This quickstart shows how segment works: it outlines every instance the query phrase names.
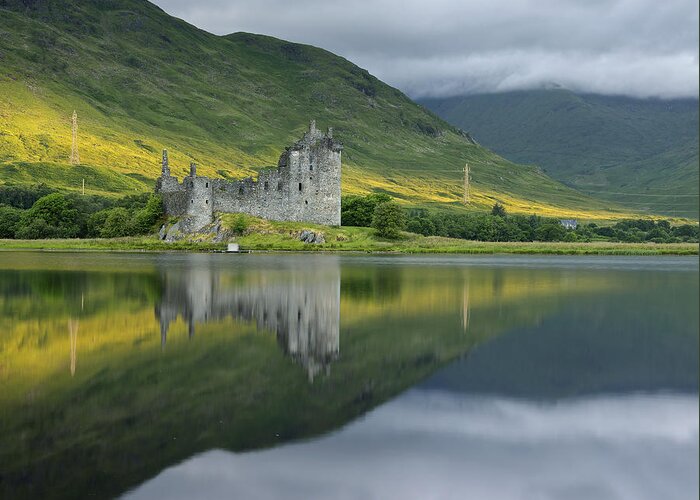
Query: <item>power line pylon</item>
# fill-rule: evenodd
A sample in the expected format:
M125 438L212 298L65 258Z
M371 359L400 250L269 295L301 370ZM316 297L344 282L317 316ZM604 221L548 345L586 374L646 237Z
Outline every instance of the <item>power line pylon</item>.
M470 172L468 163L465 163L465 166L463 170L464 174L464 186L463 201L464 205L468 205L470 201Z
M72 116L72 143L70 159L70 163L73 165L79 165L80 161L78 149L78 131L77 114L75 109Z

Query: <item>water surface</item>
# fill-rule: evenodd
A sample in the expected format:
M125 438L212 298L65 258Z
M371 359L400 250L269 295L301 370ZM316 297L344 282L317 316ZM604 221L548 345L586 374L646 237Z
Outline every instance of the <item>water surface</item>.
M4 252L0 256L0 490L5 497L252 498L593 498L597 499L698 498L698 259L669 257L510 257L122 254Z

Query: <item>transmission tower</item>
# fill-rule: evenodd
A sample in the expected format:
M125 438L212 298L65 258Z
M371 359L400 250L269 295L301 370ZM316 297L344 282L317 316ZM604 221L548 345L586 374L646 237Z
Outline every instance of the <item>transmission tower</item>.
M465 166L463 170L464 174L464 186L463 201L464 205L468 205L470 200L470 172L469 168L468 163L465 163Z
M78 131L77 114L75 109L72 116L72 143L70 161L71 165L79 165L80 161L78 149Z

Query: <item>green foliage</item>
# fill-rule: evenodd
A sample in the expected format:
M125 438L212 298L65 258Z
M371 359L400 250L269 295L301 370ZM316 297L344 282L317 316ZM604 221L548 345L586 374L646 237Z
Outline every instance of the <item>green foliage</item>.
M239 213L231 215L230 222L230 228L233 233L237 235L243 235L250 226L248 215Z
M463 133L349 61L318 48L246 33L218 37L175 19L147 1L121 0L80 2L3 2L0 24L0 75L0 94L3 98L3 122L0 128L0 179L29 185L41 180L54 189L79 191L84 178L88 191L121 194L150 191L159 172L156 152L167 146L174 175L182 176L190 159L198 159L201 175L243 177L277 161L281 148L297 139L311 116L324 126L333 126L335 137L344 143L343 193L360 194L381 190L416 205L448 204L461 199L461 165L468 161L473 177L473 205L487 211L494 201L484 194L496 192L509 207L527 206L547 214L583 212L597 218L615 211L617 206L582 195L547 177L535 166L517 165L472 142ZM82 165L69 166L70 136L69 117L74 108L79 112L80 132ZM372 209L362 215L362 224L371 224Z
M377 230L379 236L391 239L395 239L399 237L400 231L404 229L406 222L406 216L404 211L399 205L392 201L388 201L381 203L376 206L372 220L372 227Z
M82 221L82 217L71 201L64 194L54 193L43 197L36 201L33 206L22 215L20 226L16 233L16 237L29 239L40 238L72 238L80 236Z
M162 196L157 195L150 195L147 200L145 206L134 213L132 225L133 234L145 234L154 230L156 225L162 222L164 216Z
M44 184L30 185L0 185L0 205L7 205L22 209L28 209L39 199L55 191Z
M491 213L491 215L501 217L506 217L507 215L505 207L501 204L500 203L496 203L492 208Z
M341 198L341 225L346 226L367 227L371 226L376 207L382 203L388 202L392 200L391 196L382 193L380 194L372 194L365 196L346 196Z
M20 209L13 207L0 205L0 238L14 238L21 219L22 213Z
M104 238L111 238L128 236L134 233L131 224L131 218L128 210L122 207L117 207L109 210L102 227L100 231L100 236Z
M674 227L666 220L655 221L650 219L623 220L612 226L599 226L595 223L579 224L576 230L568 230L563 227L559 220L537 216L508 215L500 216L482 213L458 214L442 211L410 210L406 228L411 232L428 236L441 236L480 241L508 242L529 241L543 241L588 242L594 240L636 243L650 242L665 243L698 241L698 226L688 224Z
M566 234L566 230L561 224L554 222L544 224L538 227L535 232L535 241L559 241L563 240Z

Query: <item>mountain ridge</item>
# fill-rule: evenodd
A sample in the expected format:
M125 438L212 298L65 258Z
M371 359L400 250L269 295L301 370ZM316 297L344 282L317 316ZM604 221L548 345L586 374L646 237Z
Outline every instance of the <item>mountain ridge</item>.
M198 163L201 174L222 177L244 177L276 162L280 153L300 135L312 118L322 127L333 126L335 135L344 143L343 194L385 192L412 206L461 209L463 165L469 162L472 175L472 209L487 210L497 201L513 212L600 219L631 216L614 202L601 202L549 179L538 167L515 164L474 143L467 135L352 63L323 49L247 33L216 36L165 14L161 9L143 0L95 0L78 4L61 0L16 1L0 0L0 69L0 157L0 174L5 182L45 182L56 187L78 190L83 177L90 192L129 192L149 190L159 173L159 149L169 149L174 175L183 176L190 162ZM81 167L69 166L71 110L78 110Z
M578 190L606 199L615 200L641 212L698 217L698 100L690 98L680 99L640 99L631 97L576 93L566 89L539 89L533 90L427 99L418 101L455 125L470 130L479 142L513 161L540 164L549 175Z

